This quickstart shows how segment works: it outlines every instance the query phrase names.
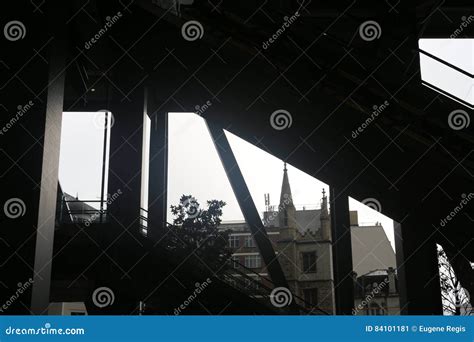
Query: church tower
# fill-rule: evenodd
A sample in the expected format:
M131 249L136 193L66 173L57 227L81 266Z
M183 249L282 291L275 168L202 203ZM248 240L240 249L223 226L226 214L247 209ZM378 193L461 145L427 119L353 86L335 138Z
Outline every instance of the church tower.
M284 163L284 169L282 185L281 190L280 201L278 209L279 209L279 228L288 228L289 230L290 236L294 238L297 229L296 222L296 210L294 205L290 186L289 181L286 163Z

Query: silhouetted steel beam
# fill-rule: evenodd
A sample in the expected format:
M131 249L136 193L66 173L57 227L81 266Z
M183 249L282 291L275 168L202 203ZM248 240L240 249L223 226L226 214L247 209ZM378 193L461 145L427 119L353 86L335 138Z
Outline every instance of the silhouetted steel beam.
M156 94L160 90L151 86L147 88L145 97L146 105L145 110L151 121L150 139L149 184L148 229L148 236L154 239L158 239L165 232L164 228L166 224L167 204L168 152L168 111L164 109L158 110L159 105L156 100Z
M336 314L341 315L352 315L352 310L354 306L354 286L352 274L353 270L352 257L351 238L348 197L347 193L338 193L336 187L330 187L330 202L331 222L333 246L333 257L334 285L336 309Z
M265 228L250 194L249 190L244 179L223 129L211 123L207 122L208 128L230 183L245 219L250 228L264 261L272 281L276 287L284 287L289 288L287 281L280 264L275 254L275 252L266 232Z

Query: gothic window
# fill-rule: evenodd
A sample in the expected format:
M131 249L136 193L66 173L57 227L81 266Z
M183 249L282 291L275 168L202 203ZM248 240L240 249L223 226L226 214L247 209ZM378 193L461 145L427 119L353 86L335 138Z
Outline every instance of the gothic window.
M304 288L303 293L305 304L306 307L313 307L317 305L318 303L318 290L317 288L313 288L311 289L305 289Z
M316 271L316 253L314 252L304 252L302 254L303 268L303 272L306 273L315 273Z

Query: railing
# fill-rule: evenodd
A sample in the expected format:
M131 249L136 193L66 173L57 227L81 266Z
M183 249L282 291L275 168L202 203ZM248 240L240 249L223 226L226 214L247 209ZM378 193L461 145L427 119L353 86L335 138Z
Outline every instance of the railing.
M80 199L70 200L62 198L60 213L59 219L61 223L67 222L76 223L86 224L99 223L103 223L107 222L107 209L103 207L106 201L96 200L78 200ZM83 205L88 203L99 203L100 209L96 209L89 205L86 207ZM71 204L75 203L80 203L80 208L76 209L71 209ZM68 218L64 218L64 212L66 213Z
M271 279L263 276L251 269L240 263L234 259L231 258L223 262L223 265L214 274L229 285L250 297L261 302L267 306L270 302L272 292L275 287ZM302 298L294 294L292 294L295 306L299 309L301 314L323 314L328 315L330 314L314 305L307 302ZM185 246L190 246L185 241L181 240L178 242ZM172 225L168 223L166 227L168 230ZM296 303L297 300L305 306L302 306ZM256 280L263 278L264 282Z
M313 204L294 204L296 210L300 211L307 210L319 210L321 209L321 205L312 203ZM268 206L266 211L271 212L279 211L279 206L277 205L271 205L269 206Z
M223 273L226 278L230 280L230 283L236 283L236 278L244 279L245 285L242 290L257 290L254 294L250 294L252 297L261 298L267 302L270 301L272 291L275 287L274 284L270 278L263 276L258 273L235 260L232 259L230 263L232 266ZM329 315L329 313L306 301L302 298L292 293L293 300L297 300L305 306L296 305L302 313L311 314L315 312L322 314ZM260 279L264 279L268 286L263 282L257 281L253 278ZM249 276L249 274L255 275L255 277ZM251 286L248 286L250 282Z
M367 221L363 222L358 222L358 226L361 227L367 227L382 226L382 223L379 221Z

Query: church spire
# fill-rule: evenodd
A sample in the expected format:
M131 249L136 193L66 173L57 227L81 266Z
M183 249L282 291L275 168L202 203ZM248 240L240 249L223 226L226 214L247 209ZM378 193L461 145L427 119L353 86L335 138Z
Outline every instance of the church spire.
M279 227L288 227L292 229L296 227L295 220L296 210L294 206L293 201L288 175L286 163L284 163L283 178L281 190L280 200L279 207Z
M287 166L285 161L284 166L283 179L282 183L280 199L280 209L289 205L293 206L293 202L290 184L289 185L289 180L287 170Z

